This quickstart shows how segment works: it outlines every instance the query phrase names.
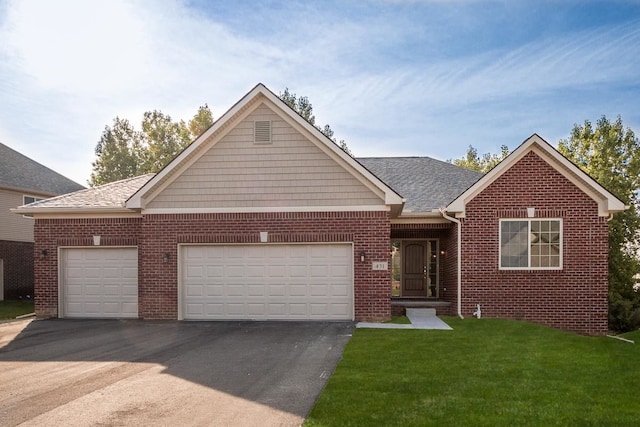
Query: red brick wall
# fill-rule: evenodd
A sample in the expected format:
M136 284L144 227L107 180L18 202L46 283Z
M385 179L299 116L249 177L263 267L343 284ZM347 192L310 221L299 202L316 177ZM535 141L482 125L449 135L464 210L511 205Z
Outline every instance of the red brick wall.
M268 231L270 243L323 242L354 242L354 282L355 316L357 320L375 320L390 318L390 300L389 271L371 271L371 261L390 261L390 221L387 212L302 212L297 213L265 213L150 215L145 216L142 226L144 238L141 247L141 269L140 306L141 317L150 319L163 318L176 319L178 311L177 266L177 245L181 243L258 243L260 231ZM360 262L359 254L363 250L367 258L365 263ZM169 262L165 264L161 260L164 253L169 253Z
M135 246L139 245L141 218L97 218L93 219L35 219L35 254L34 265L35 287L35 309L38 317L58 317L58 248L62 246L93 246L93 236L97 235L101 236L101 246ZM42 250L46 250L47 254L41 257Z
M3 269L4 299L8 300L22 298L33 297L34 284L33 265L33 258L34 244L30 242L21 242L0 240L0 257L3 261Z
M269 242L354 242L354 282L355 316L357 320L377 320L390 318L390 285L388 271L372 271L371 261L390 261L390 222L388 212L307 212L301 213L192 214L172 215L148 215L141 219L36 220L36 254L42 249L48 249L48 256L36 260L36 310L39 316L57 316L58 295L57 246L92 246L92 235L101 235L101 245L138 245L139 263L139 316L146 319L176 319L178 312L177 246L181 243L259 243L259 231L269 231ZM366 251L367 262L362 263L359 256L360 251ZM163 253L169 254L169 263L163 263Z
M599 217L596 203L532 151L514 165L467 205L462 231L463 244L462 255L462 308L464 316L470 316L479 303L484 316L527 320L582 334L601 335L607 332L607 285L608 226L605 218ZM558 271L542 271L538 270L516 271L499 270L499 218L527 218L526 207L536 207L535 218L563 218L563 269Z

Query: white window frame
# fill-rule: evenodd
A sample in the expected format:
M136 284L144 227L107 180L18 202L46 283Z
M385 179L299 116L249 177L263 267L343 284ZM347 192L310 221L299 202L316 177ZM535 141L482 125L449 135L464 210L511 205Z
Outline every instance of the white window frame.
M45 198L26 194L23 194L23 205L26 205L30 203L34 203L40 201L45 200ZM32 220L34 218L31 216L23 215L23 218L30 219ZM32 202L27 203L26 198L31 198L35 200Z
M498 264L499 270L511 271L516 270L563 270L563 242L564 238L563 233L563 222L562 218L501 218L499 222L498 249ZM531 266L531 225L532 221L559 221L559 265L551 267L535 267ZM527 262L528 266L524 267L506 267L502 266L502 222L527 222L528 226L528 230L527 237L528 241L527 248Z
M30 203L34 203L39 201L46 200L44 199L46 198L37 196L29 195L25 194L24 196L23 194L23 205L25 205ZM27 203L26 198L30 198L34 199L33 202L31 202Z

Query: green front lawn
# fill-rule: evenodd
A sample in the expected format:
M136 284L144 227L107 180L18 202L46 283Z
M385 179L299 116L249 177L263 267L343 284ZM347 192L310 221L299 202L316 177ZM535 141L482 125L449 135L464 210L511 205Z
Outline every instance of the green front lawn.
M6 301L0 301L0 320L5 319L14 319L18 316L35 312L34 311L34 306L33 301L19 301L10 300Z
M306 421L305 426L496 426L637 425L640 415L638 396L640 389L640 343L632 344L605 337L583 337L523 322L492 319L471 319L443 318L455 329L451 331L357 329L346 347L341 361ZM640 338L634 333L629 339Z

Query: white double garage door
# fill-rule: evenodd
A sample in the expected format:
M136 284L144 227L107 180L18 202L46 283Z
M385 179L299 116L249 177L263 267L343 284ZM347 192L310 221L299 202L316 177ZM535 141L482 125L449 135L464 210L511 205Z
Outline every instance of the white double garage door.
M179 247L178 283L179 319L197 320L352 320L354 316L353 305L353 250L351 244L329 244L185 245ZM136 248L61 248L61 316L85 318L138 318L138 256Z

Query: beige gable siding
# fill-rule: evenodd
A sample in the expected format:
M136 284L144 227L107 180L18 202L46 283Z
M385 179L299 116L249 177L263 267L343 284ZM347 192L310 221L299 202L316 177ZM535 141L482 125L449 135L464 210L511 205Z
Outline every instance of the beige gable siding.
M384 205L384 196L373 192L263 103L242 121L179 177L147 204L147 208L233 208L343 206ZM257 120L270 120L272 124L272 143L266 144L253 143L253 123Z
M23 205L23 196L28 194L12 191L0 189L0 240L34 242L34 220L31 218L25 218L21 215L14 214L9 210Z

